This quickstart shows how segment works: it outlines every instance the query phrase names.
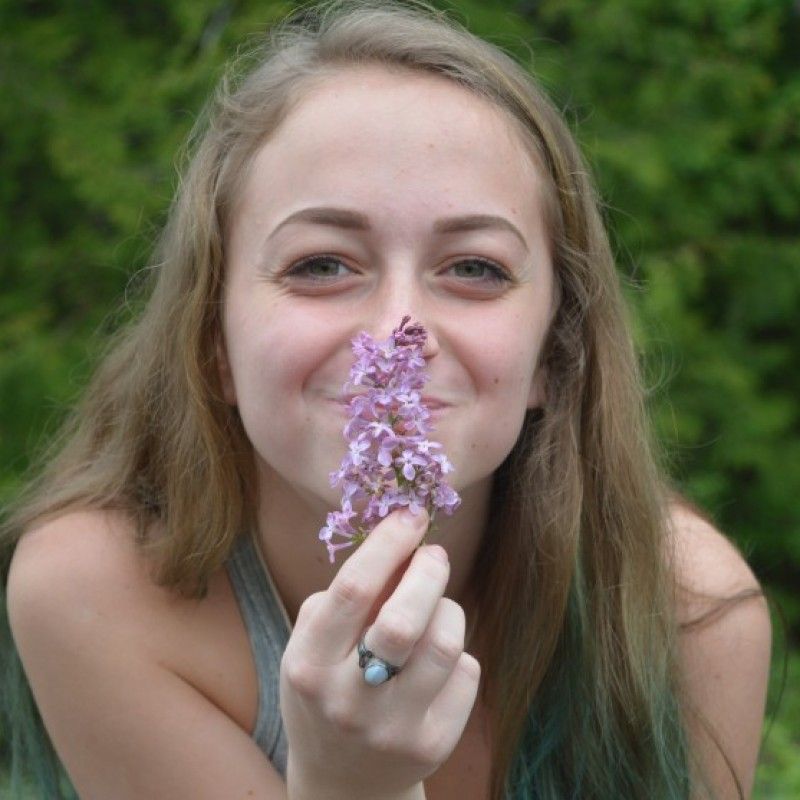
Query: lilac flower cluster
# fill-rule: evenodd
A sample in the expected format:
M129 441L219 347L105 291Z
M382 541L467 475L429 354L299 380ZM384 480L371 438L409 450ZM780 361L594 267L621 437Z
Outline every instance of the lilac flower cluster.
M448 515L453 513L461 501L457 493L441 477L454 469L444 453L434 453L443 446L425 437L433 429L429 424L430 413L421 401L420 391L428 377L424 372L425 362L421 353L428 334L419 323L408 324L410 316L405 317L387 340L379 343L363 331L352 342L355 361L343 391L348 392L360 385L368 387L367 393L355 395L349 403L349 419L343 432L349 448L338 470L330 474L331 487L343 483L341 510L329 513L318 538L325 543L332 564L338 550L360 544L381 519L397 508L408 507L415 513L426 507L430 516L431 533L436 509L443 509ZM353 508L353 501L368 499L359 521L351 522L358 514Z

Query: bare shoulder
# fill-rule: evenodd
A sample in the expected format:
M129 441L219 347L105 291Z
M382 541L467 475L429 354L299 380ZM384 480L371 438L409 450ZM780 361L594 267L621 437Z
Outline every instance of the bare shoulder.
M220 689L211 676L229 673L235 656L251 685L254 677L246 659L250 648L224 568L209 577L208 593L202 600L188 599L156 582L154 564L148 561L136 540L134 521L121 512L91 509L64 513L26 531L17 546L11 562L7 585L8 614L12 625L23 616L34 626L58 623L89 625L99 634L103 629L158 664L168 668L224 705L223 694L231 694L227 680ZM233 691L235 718L247 721L247 700ZM208 647L213 640L221 644L219 651Z
M86 607L102 608L121 625L128 618L132 623L143 605L165 600L165 592L154 584L150 577L148 568L135 543L133 522L119 512L87 509L66 512L38 524L25 532L17 545L10 566L7 590L10 616L13 617L18 605L24 601L30 613L53 598L70 604L66 608L76 609Z
M104 584L113 582L124 571L129 575L135 564L132 558L133 526L122 514L94 509L68 511L39 522L24 532L16 547L11 563L8 582L10 593L30 581L55 581L59 588L73 583L86 591L101 590Z
M82 798L153 798L286 797L281 778L249 734L256 718L257 686L246 634L235 607L235 599L211 592L201 602L177 597L153 581L150 567L141 556L131 523L119 514L92 511L64 514L26 532L14 552L7 583L8 615L12 634L37 706L58 755Z
M10 565L6 589L7 611L12 634L29 673L32 667L30 652L69 648L69 641L82 642L87 653L97 657L102 649L112 646L120 653L135 653L155 665L164 661L169 602L166 593L150 579L145 561L138 553L132 522L119 512L88 509L65 512L36 524L25 532L16 547Z
M706 519L688 507L675 505L672 510L670 525L673 534L676 578L679 585L677 594L678 618L682 626L679 655L692 751L719 799L738 798L737 782L745 797L750 797L760 746L771 655L771 625L769 611L757 578L738 549Z
M148 561L136 540L134 521L121 512L92 509L66 512L27 530L17 545L10 566L7 584L7 608L12 630L35 630L40 635L55 635L74 626L75 635L85 635L90 643L110 637L119 648L126 648L171 671L224 704L212 676L221 673L219 662L208 663L209 641L220 640L232 650L223 648L218 661L231 660L231 653L247 653L247 643L223 568L209 578L209 593L202 601L187 598L155 581L155 565ZM235 694L236 718L246 720L244 701Z
M675 575L682 590L679 594L679 616L682 622L688 622L708 608L709 604L718 598L731 598L738 595L760 591L760 585L750 566L738 548L706 518L686 505L672 504L669 523L672 538Z

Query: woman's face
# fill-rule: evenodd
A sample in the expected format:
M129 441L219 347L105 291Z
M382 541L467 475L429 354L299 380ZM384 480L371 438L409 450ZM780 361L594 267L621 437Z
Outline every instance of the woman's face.
M228 236L221 369L227 402L236 404L256 454L262 481L288 488L322 514L339 506L340 488L330 488L328 474L337 468L347 448L341 432L347 417L339 400L352 363L351 340L361 331L385 339L407 314L427 328L427 383L423 394L447 405L433 417L432 439L441 442L455 469L447 478L459 493L485 485L516 442L526 410L543 403L544 377L535 369L553 308L553 272L543 221L540 178L518 135L495 107L444 78L361 67L340 72L317 84L256 155L233 217Z

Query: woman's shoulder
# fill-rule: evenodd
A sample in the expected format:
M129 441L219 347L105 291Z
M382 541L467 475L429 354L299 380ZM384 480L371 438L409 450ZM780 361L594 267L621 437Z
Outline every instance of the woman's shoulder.
M15 594L36 595L44 602L73 599L99 609L121 622L143 623L153 637L162 621L166 626L177 621L185 628L189 616L214 606L222 599L230 600L230 586L222 569L209 577L209 591L202 600L183 597L176 591L157 582L155 566L137 541L135 520L124 511L88 508L69 510L32 525L22 535L16 546L10 565L7 586L10 604Z
M246 634L232 604L220 601L211 588L203 600L173 598L172 593L152 582L148 564L140 557L132 523L121 514L83 510L64 514L30 528L20 541L9 571L8 592L10 625L27 680L48 733L80 795L142 797L162 796L165 785L178 786L173 796L209 797L210 786L217 786L220 796L244 796L246 786L262 785L266 793L279 791L280 777L250 736L257 718L258 688ZM213 758L208 754L208 741L214 741Z
M771 624L769 610L758 581L746 560L734 544L699 511L686 504L676 502L671 509L669 527L672 532L678 621L682 628L678 644L683 698L686 703L688 732L692 751L718 797L739 797L731 771L731 767L746 798L750 796L758 754L765 707L771 652Z
M79 624L84 634L102 646L109 621L113 620L116 645L149 651L158 660L162 654L161 643L167 641L169 593L150 578L150 566L142 556L136 543L134 522L124 512L95 509L72 509L40 520L26 529L17 543L10 564L6 588L8 613L13 633L46 640L68 625Z
M149 566L137 549L134 521L122 511L82 508L69 510L38 521L25 530L16 545L9 569L8 590L10 598L31 584L46 598L67 592L79 594L85 601L98 600L112 613L114 608L132 610L162 594L149 578Z
M676 501L670 504L668 524L670 551L674 573L679 589L679 617L682 622L687 622L716 598L728 598L761 592L760 584L744 556L734 543L715 526L701 511L685 501Z
M13 625L43 627L50 631L58 628L60 618L80 614L87 625L96 619L97 647L102 647L108 624L112 624L116 646L130 647L138 656L146 653L150 661L165 667L205 695L249 732L254 724L257 699L256 675L246 632L231 585L224 567L209 577L208 592L203 599L186 598L155 582L153 568L136 542L134 521L123 512L90 509L70 511L31 527L22 535L12 559L7 584L8 615Z

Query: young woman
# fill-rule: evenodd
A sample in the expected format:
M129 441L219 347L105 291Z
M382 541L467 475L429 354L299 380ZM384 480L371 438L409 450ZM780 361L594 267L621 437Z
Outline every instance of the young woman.
M731 544L669 490L649 442L638 373L614 266L585 163L560 116L528 75L505 54L420 4L372 3L331 4L282 25L243 76L222 82L195 137L193 152L155 255L155 280L141 316L114 341L44 473L20 503L8 527L7 602L11 633L46 734L17 719L20 758L41 740L82 798L275 798L342 800L749 797L758 752L770 653L770 621L756 579ZM331 564L317 534L341 496L327 478L344 456L345 383L352 361L351 341L360 331L385 339L406 314L425 327L426 396L462 505L421 548L429 515L388 514L363 543ZM33 764L49 797L58 795L43 755ZM370 683L361 650L370 650L381 675Z

